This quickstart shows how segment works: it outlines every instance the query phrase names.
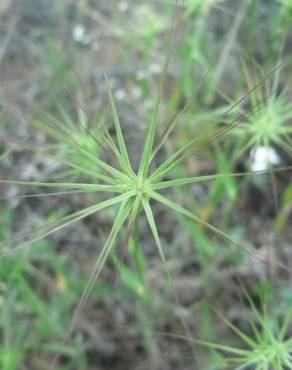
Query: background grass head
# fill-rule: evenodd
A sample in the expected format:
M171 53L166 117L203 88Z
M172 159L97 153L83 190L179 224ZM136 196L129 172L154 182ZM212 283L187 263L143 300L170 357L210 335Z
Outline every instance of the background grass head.
M252 148L261 146L268 148L274 146L278 146L291 155L290 142L291 129L290 125L292 117L292 106L289 97L289 83L279 91L279 86L280 70L277 70L274 76L259 87L251 96L251 104L249 112L243 111L244 119L231 133L237 135L241 145L240 153ZM245 68L246 83L250 89L260 78L256 77Z

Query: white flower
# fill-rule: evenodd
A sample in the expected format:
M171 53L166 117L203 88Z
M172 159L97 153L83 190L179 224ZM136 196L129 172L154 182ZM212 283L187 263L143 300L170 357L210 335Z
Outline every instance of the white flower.
M280 164L281 160L281 159L274 148L270 147L262 146L257 146L252 149L250 154L251 162L251 170L255 172L258 171L263 171L267 170L271 166Z
M80 43L84 45L89 45L92 40L91 41L91 36L87 33L85 28L83 25L79 24L75 26L72 31L72 37L74 41Z
M74 41L79 42L81 41L85 33L85 29L83 25L79 24L75 26L72 31L72 37Z

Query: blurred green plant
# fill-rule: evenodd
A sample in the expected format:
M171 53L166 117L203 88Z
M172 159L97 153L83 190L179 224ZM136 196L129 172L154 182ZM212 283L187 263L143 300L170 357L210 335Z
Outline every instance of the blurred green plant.
M23 251L20 258L1 259L0 264L0 275L1 279L0 292L0 339L1 343L0 358L1 370L17 370L27 364L35 368L41 366L41 362L49 364L50 356L58 347L58 342L64 334L67 319L77 296L82 288L82 282L75 277L71 277L65 261L55 254L47 242L42 241L37 243L36 248L42 250L41 256L35 253L31 258L29 250ZM85 369L85 358L80 350L81 341L77 338L71 344L63 347L61 353L67 357L68 361L77 364L79 369ZM0 239L10 245L12 239L11 228L13 217L13 212L5 208L0 217ZM42 358L35 356L37 352L42 353Z
M235 325L226 319L224 315L216 311L222 321L224 321L238 337L247 348L221 344L195 341L210 348L215 349L224 354L226 366L232 366L232 370L243 370L253 368L260 370L267 370L271 369L278 370L292 369L292 339L289 334L289 330L291 323L291 316L292 312L290 307L283 313L276 312L277 317L269 311L267 302L263 302L262 313L257 309L249 294L245 291L245 295L250 305L254 317L250 321L251 334L247 334Z
M185 15L188 16L193 16L191 15L199 16L203 16L207 14L211 8L225 1L226 0L176 0L178 1L172 0L164 0L166 3L175 5L173 4L177 3L180 6L185 8Z
M279 0L279 2L283 4L283 6L288 10L286 11L292 12L292 1L290 0Z
M80 103L76 106L76 112L68 113L61 104L57 103L57 107L55 115L47 113L42 113L38 115L38 119L46 132L56 138L57 133L61 132L69 138L69 141L65 141L56 145L52 145L52 150L57 153L62 157L70 158L70 162L76 166L74 168L58 174L59 177L69 176L78 177L80 174L80 168L86 171L87 169L91 173L98 170L97 164L74 149L70 143L72 140L81 148L92 156L99 156L101 150L103 145L102 138L105 134L108 138L109 135L105 125L104 126L102 115L97 118L89 118L88 114ZM55 133L49 128L52 121L53 122Z
M134 16L132 21L128 24L126 29L123 33L123 37L129 42L139 48L143 50L144 57L145 61L149 63L149 58L155 41L157 41L159 35L168 30L171 24L169 18L166 14L161 13L157 13L152 6L148 4L142 5L137 5L134 10Z
M243 108L238 108L239 114L243 115L243 121L229 132L237 138L237 146L239 151L238 156L250 149L262 146L268 148L276 145L280 147L291 156L291 139L292 129L290 124L292 119L292 104L289 96L288 83L279 93L279 84L280 78L278 69L275 74L272 82L268 81L257 88L251 96L250 101L251 106L248 111ZM246 66L244 66L245 75L248 89L256 85L262 78L251 75Z
M266 281L257 285L253 291L255 297L240 284L242 292L241 298L242 304L245 297L250 309L248 320L248 327L244 330L226 318L226 314L221 313L218 309L211 305L212 310L216 315L233 333L232 344L224 344L222 341L218 342L212 342L207 340L193 339L181 335L173 334L165 334L168 336L178 339L190 341L198 345L206 348L218 354L215 361L210 362L210 356L206 357L204 368L209 369L248 370L246 369L265 370L287 370L292 368L292 339L290 333L292 314L291 306L286 304L277 305L275 301L274 286L272 282ZM259 299L260 309L257 306L254 299Z

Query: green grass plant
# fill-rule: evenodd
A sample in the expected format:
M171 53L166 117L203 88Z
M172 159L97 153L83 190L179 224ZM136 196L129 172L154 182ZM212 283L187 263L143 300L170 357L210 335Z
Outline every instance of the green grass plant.
M239 113L244 115L243 123L230 132L238 138L239 156L247 150L261 146L268 148L273 146L277 146L283 149L290 157L291 153L291 136L292 130L290 125L292 118L292 105L288 92L289 81L287 82L286 87L279 92L280 69L278 70L271 81L270 79L256 89L250 100L251 108L251 114L241 109ZM261 78L262 74L259 76L251 74L246 66L244 67L248 89L255 85Z
M242 113L240 103L250 97L252 113L244 112L247 122L236 121L220 129L215 128L208 138L201 139L196 136L189 138L178 148L161 160L159 155L175 129L175 123L180 115L177 111L162 129L162 135L158 133L158 121L168 67L173 49L175 30L171 35L154 107L146 129L145 140L138 167L134 169L130 156L130 152L107 76L105 78L115 134L111 134L109 128L102 121L93 126L79 103L76 121L60 107L61 118L56 119L52 114L42 114L32 119L21 115L29 121L37 131L43 131L54 143L47 148L13 139L7 139L13 143L33 152L46 156L60 164L61 171L54 176L44 181L31 181L1 176L0 182L2 186L16 185L32 189L52 189L41 196L55 197L76 192L91 194L94 203L71 213L62 212L61 216L48 221L30 233L19 234L10 241L2 237L0 254L2 258L14 255L29 246L60 230L97 213L110 208L114 209L115 215L110 232L95 262L61 346L57 344L51 345L52 352L56 354L50 369L55 369L61 352L73 353L67 343L72 333L79 315L107 261L111 259L120 273L121 278L133 296L139 300L141 321L150 342L152 330L148 313L148 303L151 298L145 279L146 259L139 249L137 226L142 215L146 218L161 260L171 284L172 279L167 262L166 252L160 238L158 222L155 215L155 204L157 203L186 220L194 241L200 247L200 258L204 269L203 278L206 282L206 295L212 295L207 273L209 265L217 253L208 238L209 233L220 239L222 245L229 245L247 253L250 258L258 258L266 261L266 257L259 253L251 245L234 240L229 233L211 224L209 220L216 207L226 194L231 204L225 211L228 216L232 216L233 208L239 192L239 188L236 178L267 173L267 171L234 173L234 162L222 154L217 144L229 131L241 139L239 155L254 146L277 144L290 153L291 129L288 124L291 117L291 105L285 92L270 96L278 84L276 79L271 89L265 90L266 75L255 80L247 73L248 92L225 110L225 116L236 107ZM289 353L291 341L284 339L289 320L285 321L279 332L275 333L267 323L267 318L257 315L260 328L254 332L256 340L250 338L234 326L232 328L246 344L250 346L250 350L232 348L234 347L205 343L211 348L237 356L238 370L243 369L252 364L256 366L256 370L268 370L271 363L276 370L280 370L291 361ZM207 216L193 211L173 199L171 193L187 186L214 181L211 196L213 204L209 209ZM219 172L206 175L189 175L186 170L184 177L176 176L175 170L206 147L213 147ZM115 248L118 243L123 247L128 248L137 268L135 272L116 257ZM116 163L103 158L104 151L109 152ZM289 267L275 259L275 265L289 271ZM43 304L36 302L44 315L49 314ZM31 300L37 300L30 290ZM3 159L10 153L4 152ZM134 247L130 241L135 238ZM191 3L198 6L199 2Z
M63 182L39 182L20 180L0 180L2 185L12 184L17 185L51 188L70 191L75 190L94 193L107 193L111 196L105 200L62 217L43 226L29 235L19 235L13 242L15 248L11 249L7 243L1 243L2 251L2 257L13 254L17 251L67 226L109 207L118 206L116 217L109 235L98 257L74 315L69 332L70 334L74 326L77 315L86 300L115 245L122 228L128 218L128 229L127 233L129 238L136 221L142 210L145 214L160 256L167 270L165 253L160 238L151 202L156 201L177 213L203 226L208 230L233 246L241 248L254 257L260 258L254 248L240 244L234 241L225 233L172 200L168 197L161 194L161 190L178 187L199 182L215 180L223 176L219 174L200 176L194 176L164 180L165 176L170 174L172 169L193 154L196 142L196 138L190 140L181 148L171 155L152 171L152 164L159 149L171 132L167 129L164 135L155 146L155 138L157 127L157 120L162 93L164 72L160 87L160 91L147 130L145 142L142 153L139 167L136 172L132 168L121 125L112 94L108 87L109 99L112 110L117 143L108 135L103 136L105 141L111 149L117 161L117 167L112 166L90 152L88 148L84 147L63 128L51 121L45 125L38 121L32 121L35 127L43 130L54 138L69 145L87 160L91 161L96 167L96 171L77 165L68 158L63 163L79 170L82 174L90 176L92 180L84 183L75 182L71 183ZM244 174L225 173L223 177L243 176ZM211 137L212 141L223 135L226 131L222 131ZM168 53L165 65L165 71L169 61ZM50 157L63 161L50 153ZM285 267L278 261L279 266Z
M212 342L207 340L191 339L195 344L217 352L223 357L215 363L208 365L203 369L220 369L245 370L249 369L262 370L286 370L292 368L292 341L290 333L291 317L291 307L284 305L276 306L275 297L271 283L266 282L257 286L258 293L260 300L260 309L255 303L250 293L241 284L242 296L245 297L250 309L248 319L248 327L243 329L226 318L227 317L212 305L212 310L219 319L230 329L233 334L231 337L232 343L225 345L223 341L217 342ZM165 334L175 338L185 340L190 340L190 338L174 334Z

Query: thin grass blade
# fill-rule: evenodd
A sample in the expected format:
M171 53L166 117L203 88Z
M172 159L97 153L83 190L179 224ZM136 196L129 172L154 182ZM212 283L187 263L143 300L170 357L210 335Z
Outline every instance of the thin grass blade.
M133 192L129 192L111 199L101 202L97 204L78 211L72 214L63 217L57 221L48 224L43 227L39 228L40 229L33 233L35 234L39 233L40 235L35 236L31 239L22 243L14 248L12 250L8 248L7 244L0 243L1 248L5 248L6 251L0 253L0 258L10 256L29 245L30 245L50 235L63 228L68 226L89 216L101 210L119 203L128 199L133 195ZM30 234L23 234L14 239L14 242L22 239L26 237L30 236Z
M248 254L265 262L268 261L266 257L259 254L257 252L254 248L245 246L236 242L226 234L226 233L205 221L181 206L171 201L167 198L155 192L150 191L149 194L151 198L155 199L161 203L171 208L177 212L182 214L189 218L193 219L196 222L204 226L214 234L226 241L232 246L243 250L247 252ZM279 261L277 260L273 262L284 270L291 272L291 269Z
M91 274L89 278L83 293L75 310L69 327L61 343L60 344L60 348L64 346L70 338L75 327L78 317L92 290L97 279L98 278L105 263L114 246L117 236L127 217L131 209L132 205L129 199L124 199L120 207L116 218L108 238L95 264ZM61 349L56 353L56 354L50 367L50 370L55 370L58 363L61 352Z

